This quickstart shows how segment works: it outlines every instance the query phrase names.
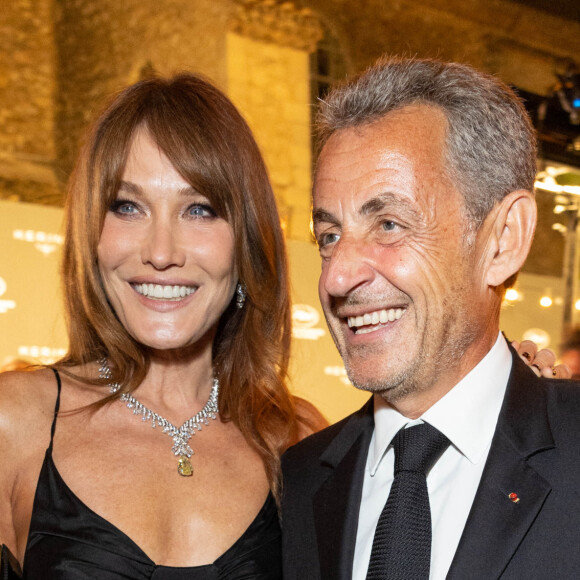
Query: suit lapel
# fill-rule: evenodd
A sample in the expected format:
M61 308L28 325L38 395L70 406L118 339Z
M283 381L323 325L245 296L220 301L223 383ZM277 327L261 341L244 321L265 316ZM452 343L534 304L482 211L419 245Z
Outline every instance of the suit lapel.
M488 580L500 577L541 508L550 491L550 485L531 467L529 459L534 454L552 449L554 445L548 421L545 387L534 377L516 355L495 433L479 487L455 556L448 575L448 580L458 580L466 578ZM513 492L518 496L509 498Z
M318 546L321 575L322 580L338 580L351 578L359 509L367 454L374 426L372 397L367 404L351 418L321 456L321 463L329 469L329 476L322 484L313 496L313 510Z

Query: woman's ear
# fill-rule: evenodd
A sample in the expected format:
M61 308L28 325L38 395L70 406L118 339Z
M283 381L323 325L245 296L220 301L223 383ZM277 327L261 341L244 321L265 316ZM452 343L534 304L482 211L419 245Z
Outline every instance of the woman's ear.
M537 219L537 208L533 194L526 190L518 190L507 194L493 209L487 217L482 228L486 236L485 256L481 256L487 271L485 279L489 287L499 287L521 269L528 255L533 238Z

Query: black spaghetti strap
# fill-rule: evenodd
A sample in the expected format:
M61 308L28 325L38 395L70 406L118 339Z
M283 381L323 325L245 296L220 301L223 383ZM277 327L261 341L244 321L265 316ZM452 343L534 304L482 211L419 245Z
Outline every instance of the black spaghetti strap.
M58 372L55 368L51 368L54 374L57 382L57 396L55 405L54 416L51 428L51 437L50 442L49 449L52 450L54 434L55 432L57 416L59 411L60 406L61 384L61 380L60 376Z

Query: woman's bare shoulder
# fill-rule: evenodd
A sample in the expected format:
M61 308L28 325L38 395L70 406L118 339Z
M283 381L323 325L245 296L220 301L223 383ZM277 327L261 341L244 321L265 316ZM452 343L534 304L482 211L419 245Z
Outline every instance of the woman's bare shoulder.
M57 385L54 373L49 368L42 368L37 370L15 371L0 373L0 437L4 438L9 437L15 431L22 433L24 428L36 426L53 416L57 393Z
M36 404L41 405L47 402L52 396L53 404L56 397L57 391L57 384L54 372L49 368L42 367L35 370L23 370L11 371L0 373L0 410L6 405L18 405L24 402L29 406L31 404L30 397L34 397Z
M295 396L294 399L297 417L299 424L299 438L300 440L328 426L329 423L315 405L303 398Z

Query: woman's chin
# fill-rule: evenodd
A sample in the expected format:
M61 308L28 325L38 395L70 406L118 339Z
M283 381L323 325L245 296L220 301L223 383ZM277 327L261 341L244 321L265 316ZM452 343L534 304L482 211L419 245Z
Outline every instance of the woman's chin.
M151 351L155 352L172 351L182 351L184 352L193 351L197 352L211 347L215 333L211 332L206 333L200 337L185 335L181 333L171 332L164 330L163 332L151 333L147 333L133 334L133 338L142 345Z

